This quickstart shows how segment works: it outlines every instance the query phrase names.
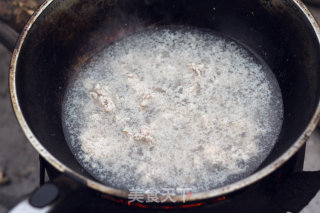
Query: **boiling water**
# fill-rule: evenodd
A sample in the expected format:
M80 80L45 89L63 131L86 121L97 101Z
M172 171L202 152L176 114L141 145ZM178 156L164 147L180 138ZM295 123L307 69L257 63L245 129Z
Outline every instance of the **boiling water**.
M122 189L138 188L143 190L169 188L192 188L193 192L205 191L240 179L251 174L262 162L270 152L275 143L281 128L283 111L281 93L275 78L267 66L241 45L216 33L193 28L171 27L140 32L113 43L91 59L74 77L67 89L62 108L64 133L71 149L79 163L94 177L103 183Z

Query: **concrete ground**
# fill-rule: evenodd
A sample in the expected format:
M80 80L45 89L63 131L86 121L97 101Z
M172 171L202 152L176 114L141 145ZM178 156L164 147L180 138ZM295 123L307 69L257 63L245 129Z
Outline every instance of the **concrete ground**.
M24 136L14 116L12 109L8 92L8 65L11 54L2 46L0 46L0 171L4 171L8 181L1 181L4 182L8 182L0 185L0 213L4 212L11 206L21 199L24 196L32 191L37 186L39 181L38 164L38 156L36 152L27 141Z
M37 187L39 182L38 155L24 137L13 114L9 99L8 88L8 67L11 54L0 44L0 184L2 180L3 184L0 185L0 213L4 213L13 205L30 192ZM307 151L305 163L305 171L320 170L320 132L315 132L307 144ZM312 201L301 213L316 213L320 212L320 191L317 196ZM320 12L311 8L317 19L320 20ZM1 178L1 171L5 172L6 181Z

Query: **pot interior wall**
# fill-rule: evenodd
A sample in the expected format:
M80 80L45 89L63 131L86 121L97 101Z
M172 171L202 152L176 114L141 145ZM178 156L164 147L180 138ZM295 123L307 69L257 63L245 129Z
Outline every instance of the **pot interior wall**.
M290 1L267 1L233 0L223 1L205 0L201 1L183 0L100 0L87 1L73 0L66 1L56 0L41 14L31 29L24 43L19 57L16 76L17 94L23 114L33 133L46 149L60 161L80 174L90 177L75 160L67 145L62 132L60 112L63 95L70 76L92 55L116 39L136 31L162 25L186 25L212 29L222 33L246 45L266 61L273 71L277 78L282 92L284 104L284 123L277 143L272 152L261 167L267 165L281 155L296 141L308 124L315 111L318 103L320 91L319 85L319 63L320 53L319 44L314 31L300 10Z

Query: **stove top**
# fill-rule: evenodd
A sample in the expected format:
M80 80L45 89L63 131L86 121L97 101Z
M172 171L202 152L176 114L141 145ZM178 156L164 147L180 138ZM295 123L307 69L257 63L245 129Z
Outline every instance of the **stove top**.
M259 182L238 192L198 203L194 203L190 205L186 205L181 209L183 204L179 206L175 205L160 208L156 206L149 206L144 203L135 202L131 203L127 200L121 200L90 190L86 187L79 186L76 193L72 191L72 198L75 201L71 201L67 197L62 199L58 207L54 212L87 212L91 211L100 212L110 211L115 212L162 212L165 210L170 210L170 212L179 212L183 211L190 212L217 212L230 213L235 211L239 212L266 213L286 213L287 211L296 212L300 211L304 206L307 200L314 196L316 190L307 192L303 187L306 183L300 181L301 179L293 175L302 170L305 156L305 146L291 159L287 163L272 174ZM61 174L42 159L40 158L42 169L41 180L44 184L44 169L47 172L49 179L55 179ZM308 179L308 176L304 180L315 186L320 181ZM303 191L304 196L300 196ZM77 200L84 200L82 202Z
M301 208L301 203L308 199L314 195L314 191L306 192L305 196L294 196L304 190L302 186L306 183L300 183L292 176L290 181L285 181L294 172L302 171L303 165L306 170L320 170L320 159L319 155L320 151L320 138L319 133L315 133L307 145L307 153L304 157L305 150L301 149L298 154L289 161L282 167L267 178L260 182L246 189L233 194L207 201L207 205L182 210L188 212L213 212L225 212L223 213L233 212L286 213L288 209L294 212ZM0 149L0 173L6 172L6 176L9 181L4 184L0 183L0 212L5 212L22 198L21 197L34 189L38 182L37 154L25 139L15 119L11 109L7 86L3 87L1 85L7 85L7 77L10 55L1 46L0 51L0 99L0 108L6 116L2 116L0 120L4 127L0 129L0 133L1 147L6 147ZM167 209L158 209L140 208L143 206L129 204L125 201L121 203L110 200L111 198L83 187L79 186L77 193L87 195L78 200L79 197L72 194L73 198L61 200L60 207L54 210L54 212L88 212L92 211L99 212L163 212ZM45 181L43 171L46 170L51 180L60 174L41 158L40 181L43 185ZM318 196L301 212L306 213L314 213L319 211L320 207L320 192ZM320 0L307 0L305 1L313 4L309 8L314 15L316 19L320 20ZM13 156L22 156L14 160L11 160ZM178 212L177 209L172 208L170 212ZM315 184L312 180L308 180L308 184ZM288 190L288 188L297 189L298 190ZM296 197L301 197L297 201Z

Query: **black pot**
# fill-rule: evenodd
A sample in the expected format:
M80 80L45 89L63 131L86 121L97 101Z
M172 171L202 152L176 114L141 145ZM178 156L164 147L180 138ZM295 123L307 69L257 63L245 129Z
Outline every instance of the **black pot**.
M68 175L92 189L116 198L128 199L128 192L101 184L93 178L78 164L68 147L62 131L61 120L61 101L69 79L78 67L85 63L87 59L121 36L134 32L138 29L163 25L184 25L210 29L228 36L247 46L255 52L267 63L274 73L280 86L283 97L284 109L284 121L280 135L273 150L258 170L248 177L236 182L213 190L192 195L186 202L190 203L215 198L244 188L256 182L269 175L292 157L305 143L318 123L320 114L319 100L320 94L320 43L320 30L310 13L299 0L227 0L223 1L207 0L198 1L182 0L96 0L89 1L79 0L47 0L31 18L22 33L13 53L10 70L10 87L12 102L18 120L27 138L44 159L61 172ZM185 200L181 195L173 197L178 203Z

